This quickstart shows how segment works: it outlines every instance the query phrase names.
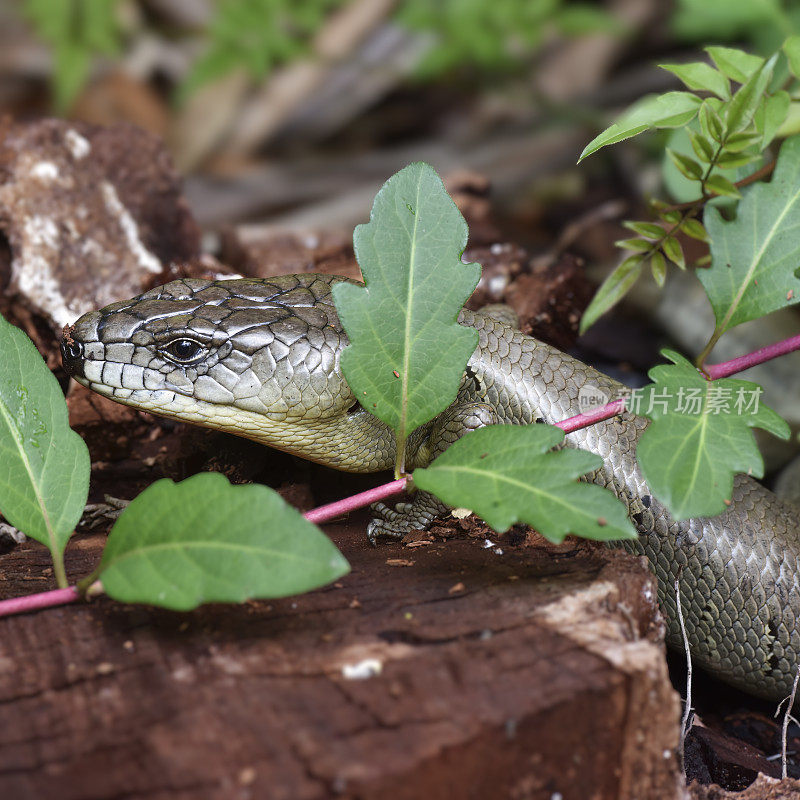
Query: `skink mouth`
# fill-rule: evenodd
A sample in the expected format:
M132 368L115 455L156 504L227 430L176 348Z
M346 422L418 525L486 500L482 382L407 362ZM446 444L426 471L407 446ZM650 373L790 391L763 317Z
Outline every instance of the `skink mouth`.
M77 377L81 377L85 351L83 343L74 339L72 335L73 326L65 326L62 333L62 339L60 343L60 348L62 356L62 362L65 370L70 376Z

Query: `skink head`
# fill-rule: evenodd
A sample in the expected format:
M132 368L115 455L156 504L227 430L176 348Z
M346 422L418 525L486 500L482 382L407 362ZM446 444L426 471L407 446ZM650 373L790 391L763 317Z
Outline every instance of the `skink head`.
M65 330L61 346L65 369L82 384L113 399L152 412L226 430L274 444L274 428L281 428L284 439L286 425L305 426L346 415L355 400L339 369L339 356L347 341L331 298L330 284L345 279L305 273L266 279L211 281L191 278L172 282L129 300L87 314Z

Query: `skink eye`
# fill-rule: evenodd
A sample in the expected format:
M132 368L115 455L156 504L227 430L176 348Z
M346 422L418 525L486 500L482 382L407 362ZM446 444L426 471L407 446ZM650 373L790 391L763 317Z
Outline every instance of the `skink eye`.
M181 338L171 342L163 348L163 352L172 360L182 363L188 363L194 360L203 352L204 348L200 344L193 340L185 338Z

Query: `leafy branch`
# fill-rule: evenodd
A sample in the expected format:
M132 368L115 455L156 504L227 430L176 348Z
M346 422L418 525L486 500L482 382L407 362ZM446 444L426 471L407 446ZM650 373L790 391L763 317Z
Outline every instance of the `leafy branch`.
M678 65L662 65L683 82L689 91L671 92L640 101L625 113L622 118L588 144L579 161L601 148L653 129L685 129L692 152L684 152L678 147L666 147L666 158L696 198L673 205L654 198L650 204L658 222L628 222L622 223L638 236L617 241L617 246L630 253L611 273L596 294L581 321L582 332L626 295L648 264L658 285L664 285L668 261L685 270L686 262L678 235L682 234L705 243L710 241L706 227L697 217L707 206L741 199L741 189L769 175L773 168L769 165L753 170L788 118L792 104L790 93L783 87L771 92L770 85L779 53L767 60L732 48L708 47L706 51L715 66L702 62ZM786 58L800 65L800 50L794 36L783 45ZM726 170L737 172L733 180L722 173ZM731 91L731 83L741 84L736 92ZM785 84L798 84L794 75Z

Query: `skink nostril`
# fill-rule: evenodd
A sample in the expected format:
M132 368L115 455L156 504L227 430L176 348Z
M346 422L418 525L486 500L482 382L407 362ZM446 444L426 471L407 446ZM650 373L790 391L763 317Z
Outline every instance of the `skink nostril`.
M64 365L68 370L70 366L75 366L77 362L83 358L84 352L84 347L81 342L65 337L61 342L60 348L62 353L62 357Z
M72 360L76 360L83 356L83 345L78 342L73 342L71 343L65 343L64 348L65 355Z

